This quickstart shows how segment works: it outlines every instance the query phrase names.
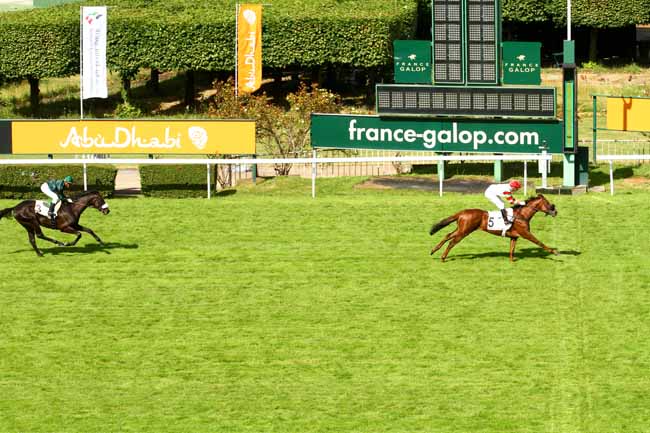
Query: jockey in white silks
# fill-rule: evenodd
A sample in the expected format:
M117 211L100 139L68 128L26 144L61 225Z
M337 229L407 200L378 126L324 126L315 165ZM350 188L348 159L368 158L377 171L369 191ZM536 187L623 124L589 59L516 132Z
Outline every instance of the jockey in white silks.
M524 205L525 201L518 201L513 197L512 193L515 192L521 188L521 184L518 180L513 180L505 184L495 184L491 185L486 189L484 194L486 198L496 206L500 210L505 224L514 222L508 220L505 206L504 199L511 205L519 204L520 205Z

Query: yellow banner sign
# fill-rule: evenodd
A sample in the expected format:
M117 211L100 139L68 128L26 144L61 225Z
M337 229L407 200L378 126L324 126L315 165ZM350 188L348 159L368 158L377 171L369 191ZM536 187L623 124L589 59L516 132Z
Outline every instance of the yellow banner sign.
M12 121L12 153L17 154L198 154L255 154L255 123L251 121L178 121L169 120L161 121L120 121L84 120L82 121Z
M626 131L650 131L650 99L640 98L618 97L607 97L607 129Z
M242 4L238 5L237 20L237 85L238 93L251 93L258 89L261 85L262 77L262 55L261 51L262 45L261 37L262 31L262 5L256 4Z

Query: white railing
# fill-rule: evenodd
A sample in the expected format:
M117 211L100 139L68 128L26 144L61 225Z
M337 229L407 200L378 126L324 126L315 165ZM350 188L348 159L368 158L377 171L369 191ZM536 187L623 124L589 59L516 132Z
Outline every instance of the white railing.
M633 161L650 160L650 154L646 154L642 155L638 154L632 155L620 155L597 155L597 161L607 161L609 164L610 188L610 194L614 196L614 188L613 165L613 161Z
M149 165L207 165L207 199L211 198L211 166L217 164L246 165L283 164L312 164L312 197L316 196L316 168L318 164L348 163L423 162L456 161L524 161L524 195L527 195L527 161L550 161L553 157L545 152L538 154L477 155L438 155L370 157L318 157L315 149L311 158L287 158L267 159L261 158L213 159L207 158L203 159L179 158L147 159L114 158L86 159L0 159L0 165L83 165L84 189L87 189L87 165L122 165L126 164ZM542 186L547 187L547 172L542 169ZM443 178L439 175L439 195L443 196Z

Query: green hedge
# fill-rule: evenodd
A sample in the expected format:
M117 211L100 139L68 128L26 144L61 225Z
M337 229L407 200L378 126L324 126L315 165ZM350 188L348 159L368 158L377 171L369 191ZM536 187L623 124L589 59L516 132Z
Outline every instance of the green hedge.
M207 177L205 165L148 165L140 167L141 189L142 193L146 196L153 197L176 198L192 198L201 197L205 198L207 195Z
M73 175L75 182L71 189L71 194L83 191L83 168L79 166L50 166L37 165L33 166L0 166L0 198L7 199L23 199L46 198L40 190L40 185L44 182L51 179L61 179L67 175ZM115 168L88 166L87 173L89 190L97 190L105 197L109 197L114 193L115 179L117 172Z
M418 0L316 0L305 2L301 0L277 0L263 11L263 64L268 67L281 68L309 67L326 64L337 64L363 68L391 65L392 40L413 38L416 27ZM223 0L170 0L166 1L116 0L111 2L108 19L108 64L111 69L129 77L141 68L176 71L189 69L196 70L234 71L235 23L234 2ZM7 78L67 76L79 72L79 4L69 4L46 9L0 13L0 75ZM84 1L85 6L104 5L104 1Z

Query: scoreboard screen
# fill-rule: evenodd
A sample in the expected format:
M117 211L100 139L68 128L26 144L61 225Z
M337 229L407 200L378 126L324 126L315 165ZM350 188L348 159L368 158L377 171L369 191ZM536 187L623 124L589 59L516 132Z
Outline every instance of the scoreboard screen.
M468 71L467 82L478 84L497 84L498 80L497 47L497 25L496 18L497 14L495 0L467 0L467 57Z
M500 15L497 0L433 0L432 15L433 29L432 42L433 48L434 84L468 84L485 85L490 84L495 85L499 84L499 73L498 50L500 39Z
M554 118L556 114L556 89L552 87L465 87L447 86L378 84L376 88L376 109L378 115L405 116L474 116Z
M433 49L434 79L435 83L460 84L464 83L463 41L463 17L461 0L434 0L433 5Z

